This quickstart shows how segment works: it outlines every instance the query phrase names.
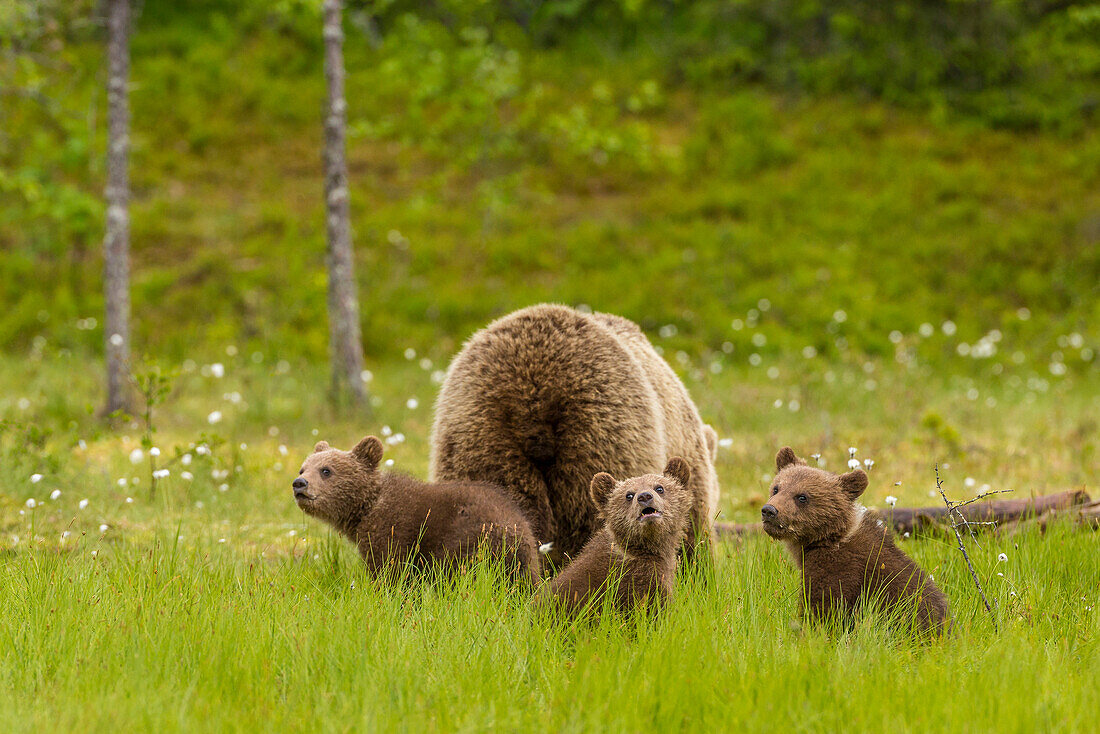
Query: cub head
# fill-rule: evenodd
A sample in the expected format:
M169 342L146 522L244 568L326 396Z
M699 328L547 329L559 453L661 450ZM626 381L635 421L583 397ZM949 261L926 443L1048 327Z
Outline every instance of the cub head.
M867 487L868 477L861 469L840 475L810 467L788 447L783 447L776 456L777 473L773 481L768 502L761 511L764 530L773 538L792 541L800 545L807 545L844 535L858 516L858 499Z
M382 459L383 449L381 441L372 435L361 440L349 453L332 448L324 441L317 443L313 452L304 461L297 478L292 482L293 496L300 509L339 528L353 522L372 505L381 485L378 467Z
M619 546L634 553L650 553L675 552L686 530L692 502L687 486L690 476L690 468L684 460L674 456L666 466L662 475L649 474L617 482L609 473L599 473L594 476L590 486L591 496L598 509L601 518Z

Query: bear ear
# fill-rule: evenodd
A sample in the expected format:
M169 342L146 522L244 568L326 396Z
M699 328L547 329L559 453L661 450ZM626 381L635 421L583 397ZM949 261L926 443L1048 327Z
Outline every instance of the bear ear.
M321 452L330 449L330 445L325 441L320 441L315 445L314 452L315 453Z
M718 446L718 435L715 429L710 424L704 424L704 436L706 445L712 461L713 462L717 460Z
M776 454L776 465L777 471L781 471L786 467L792 465L803 465L806 463L796 455L792 448L788 447L784 447Z
M689 466L685 460L680 457L672 457L669 460L662 474L675 479L682 487L686 489L691 475L691 471Z
M607 502L613 489L614 489L616 482L613 476L605 472L602 472L595 475L592 480L590 486L590 494L593 501L598 508L602 509Z
M868 486L868 478L865 472L857 469L857 470L841 475L839 479L841 487L850 498L854 500L860 496Z
M381 461L383 453L383 446L381 442L377 437L372 436L368 436L363 439L352 449L351 453L352 457L371 470L375 469Z

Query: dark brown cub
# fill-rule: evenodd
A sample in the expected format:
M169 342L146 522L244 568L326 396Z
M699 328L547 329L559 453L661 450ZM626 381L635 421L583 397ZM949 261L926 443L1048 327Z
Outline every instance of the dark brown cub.
M778 452L776 459L777 472L768 502L761 510L764 529L771 537L784 542L802 571L805 610L811 618L820 620L836 613L850 621L860 604L872 603L889 612L911 620L920 632L943 632L950 626L947 598L926 573L894 543L890 530L876 512L869 511L857 502L869 483L862 469L839 475L807 466L788 446Z
M692 511L693 497L689 489L690 469L683 459L675 457L669 460L662 475L649 474L618 482L608 473L595 474L590 485L590 493L603 524L573 561L541 590L537 603L562 605L570 614L597 607L611 580L617 580L614 603L617 609L624 612L649 600L661 607L671 595L675 578L678 550L687 530Z
M314 453L307 457L293 485L294 499L302 511L328 523L354 543L371 571L390 569L395 563L411 562L415 567L448 566L474 559L482 546L494 557L503 559L511 574L537 582L540 565L536 543L524 515L507 495L496 485L473 482L425 482L403 475L378 471L384 450L380 439L369 435L348 452L331 448L324 440L316 445Z

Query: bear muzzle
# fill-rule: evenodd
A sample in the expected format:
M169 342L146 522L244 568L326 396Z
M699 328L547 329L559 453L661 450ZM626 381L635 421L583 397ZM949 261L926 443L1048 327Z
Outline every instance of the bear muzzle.
M311 501L315 498L308 493L308 481L302 477L298 477L292 482L293 494L296 502Z
M635 500L640 509L638 518L640 522L652 522L657 520L662 517L662 512L656 505L655 496L650 492L646 491L638 494Z
M765 504L761 510L761 516L763 527L766 533L773 538L777 538L783 535L784 527L779 518L779 512L772 504Z

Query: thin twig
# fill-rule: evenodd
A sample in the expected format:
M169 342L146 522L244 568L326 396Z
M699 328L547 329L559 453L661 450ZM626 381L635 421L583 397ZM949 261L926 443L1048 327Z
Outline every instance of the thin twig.
M996 617L982 587L966 550L961 533L959 533L957 521L952 517L951 526L957 540L959 549L965 560L973 580L978 590L984 605L991 617L995 631L998 630ZM946 497L938 471L938 464L934 466L935 472L937 489L941 495L948 509L949 518L953 511L965 524L969 525L961 513L957 511L957 505L953 503Z

